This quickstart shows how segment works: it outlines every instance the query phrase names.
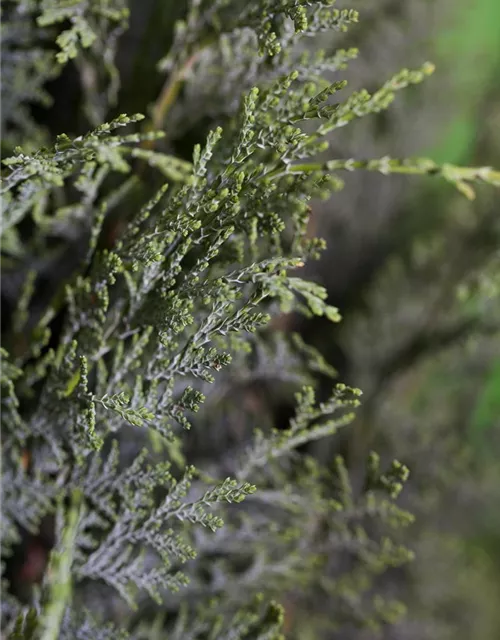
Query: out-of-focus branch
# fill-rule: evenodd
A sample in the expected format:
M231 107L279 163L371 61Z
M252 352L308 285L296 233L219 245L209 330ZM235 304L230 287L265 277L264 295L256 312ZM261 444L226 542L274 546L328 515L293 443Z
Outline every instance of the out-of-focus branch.
M500 331L500 323L483 320L475 318L470 318L445 327L440 327L427 331L422 331L416 334L401 347L397 352L393 354L378 368L376 388L372 394L378 394L383 387L397 374L401 373L411 367L419 360L431 353L435 355L438 351L445 349L475 333L484 336L493 335Z

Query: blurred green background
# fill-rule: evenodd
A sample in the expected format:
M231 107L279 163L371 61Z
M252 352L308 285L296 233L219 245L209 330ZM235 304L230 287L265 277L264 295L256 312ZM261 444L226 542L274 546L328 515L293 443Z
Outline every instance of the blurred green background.
M372 405L368 410L369 429L378 432L376 448L392 446L393 453L409 462L415 483L421 481L421 524L415 540L419 561L415 566L413 599L410 603L410 618L433 620L435 637L491 639L500 637L500 458L500 350L494 324L497 316L498 278L495 265L498 245L485 240L490 232L497 240L495 218L500 212L499 196L480 194L472 206L459 201L445 184L421 184L401 206L412 217L412 258L401 257L399 276L376 278L370 294L380 302L368 301L366 309L355 314L354 328L362 326L376 340L378 327L385 322L397 332L399 322L390 320L394 292L411 290L407 311L418 292L417 262L434 243L443 245L434 256L435 265L423 280L429 286L446 267L450 253L457 250L459 267L453 278L462 304L450 314L451 302L445 315L460 316L466 308L479 304L482 319L444 344L431 341L418 357L409 357L405 367L391 374L391 381L384 392L376 382ZM500 164L500 3L495 0L448 2L433 36L428 38L428 56L438 66L434 81L435 101L427 96L429 120L435 107L437 114L432 136L418 152L437 161L461 164ZM419 637L408 630L411 624L394 631L394 638ZM427 315L426 324L439 326L438 312ZM475 300L468 283L484 288ZM454 234L460 225L468 229L459 242ZM402 424L402 434L388 436L386 431L397 428ZM350 344L357 343L356 328L351 329ZM431 477L433 483L439 477L435 493L429 489ZM367 354L360 356L360 371ZM493 332L481 327L491 323ZM415 219L427 220L426 224L416 223ZM445 103L445 116L439 111Z
M467 202L443 182L424 180L411 181L358 175L348 181L345 190L329 203L316 207L317 225L329 242L325 259L311 271L328 289L344 318L337 330L318 321L304 325L305 335L327 354L344 379L364 390L364 406L347 442L351 469L356 469L370 448L408 463L412 473L405 499L418 518L405 540L416 552L417 560L402 579L387 587L404 591L409 610L406 621L388 631L384 638L495 639L500 637L500 451L499 237L500 200L497 193L479 188L475 202ZM435 75L421 87L406 93L385 117L357 124L331 142L335 155L362 157L419 155L455 164L500 166L500 3L495 0L436 2L407 0L374 4L358 2L364 31L350 34L362 60L349 68L351 84L369 85L370 80L384 78L398 68L431 59L437 66Z

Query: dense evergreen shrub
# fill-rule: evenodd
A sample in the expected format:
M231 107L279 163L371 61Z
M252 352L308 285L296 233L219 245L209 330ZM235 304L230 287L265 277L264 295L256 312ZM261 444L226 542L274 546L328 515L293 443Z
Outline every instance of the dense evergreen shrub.
M380 589L379 576L412 558L393 532L413 520L396 502L409 471L398 461L382 465L376 453L369 454L362 483L353 482L340 454L323 467L303 447L350 424L361 392L342 383L322 355L296 335L280 331L282 314L295 312L339 322L339 311L328 302L325 288L298 275L306 261L318 258L325 243L307 233L311 200L328 197L342 187L342 172L356 170L441 176L472 199L474 183L500 184L500 174L489 168L461 168L422 160L323 158L330 135L353 120L386 110L399 90L422 81L433 69L429 63L414 71L403 70L372 93L363 90L348 94L337 75L356 54L356 50L311 51L310 39L326 31L343 31L359 20L356 10L335 8L330 0L192 0L175 26L170 50L157 66L166 79L151 107L144 87L143 115L119 115L132 89L120 86L119 42L129 17L123 1L5 1L3 8L2 272L4 306L2 360L2 548L4 575L2 627L8 638L221 638L344 637L359 628L377 629L400 616L403 605ZM296 398L293 416L276 413L277 398ZM330 397L317 400L314 389L318 376L330 380ZM44 116L43 107L55 97L52 113L61 113L61 120ZM60 121L72 123L68 135L59 131ZM76 114L67 94L77 95ZM258 390L272 389L271 399Z

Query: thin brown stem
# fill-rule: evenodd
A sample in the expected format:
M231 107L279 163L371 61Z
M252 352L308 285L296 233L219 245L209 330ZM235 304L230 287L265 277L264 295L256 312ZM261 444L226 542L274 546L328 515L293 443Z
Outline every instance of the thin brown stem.
M199 50L191 55L179 69L174 71L169 77L165 83L155 104L153 111L152 125L155 130L161 128L169 111L177 98L183 82L199 55Z
M171 73L165 82L153 108L152 119L148 126L148 131L158 131L162 129L167 115L174 104L180 91L183 82L199 55L201 50L196 50L180 67ZM141 144L141 148L152 150L155 144L155 140L144 140ZM139 175L142 174L146 165L144 161L139 164L138 171Z

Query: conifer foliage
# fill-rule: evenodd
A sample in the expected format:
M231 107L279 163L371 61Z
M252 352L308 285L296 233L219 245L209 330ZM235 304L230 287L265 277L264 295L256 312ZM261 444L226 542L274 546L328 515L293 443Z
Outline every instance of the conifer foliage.
M322 159L334 130L389 107L399 90L422 81L433 69L429 63L414 71L404 70L372 92L348 93L338 74L357 51L311 52L310 39L322 31L344 31L359 21L356 10L336 8L331 0L191 0L176 27L171 48L157 65L166 82L152 105L144 103L144 114L118 115L120 71L115 56L130 13L122 0L9 1L3 6L3 62L2 273L13 310L2 334L2 551L5 576L2 625L8 637L48 640L114 638L256 638L305 637L303 622L288 603L315 611L316 637L360 626L376 628L397 618L403 606L377 591L377 578L386 568L408 562L412 553L399 544L391 531L411 522L411 516L395 504L409 471L397 460L385 468L374 453L367 462L364 486L352 486L346 464L339 455L327 469L296 449L349 425L362 392L339 383L328 364L299 338L274 330L271 321L277 314L295 312L340 320L323 287L298 276L306 261L318 257L325 243L306 233L311 201L329 196L342 187L342 172L358 170L442 176L471 198L475 182L500 185L500 174L491 169L438 166L425 160L363 159ZM87 130L53 136L38 120L34 105L51 100L45 84L73 65L80 79ZM276 428L264 413L245 416L245 405L233 406L239 387L267 376L295 393L296 412L285 428ZM15 556L47 528L50 532L45 565L27 593L20 585ZM222 440L233 415L238 414L245 436L232 439L221 455L190 459L190 437ZM175 152L174 137L194 124L185 100L197 100L193 118L209 117L213 128L186 158ZM318 372L333 379L331 397L317 401L313 386ZM68 252L76 254L63 270L57 267ZM50 272L50 292L42 279Z

